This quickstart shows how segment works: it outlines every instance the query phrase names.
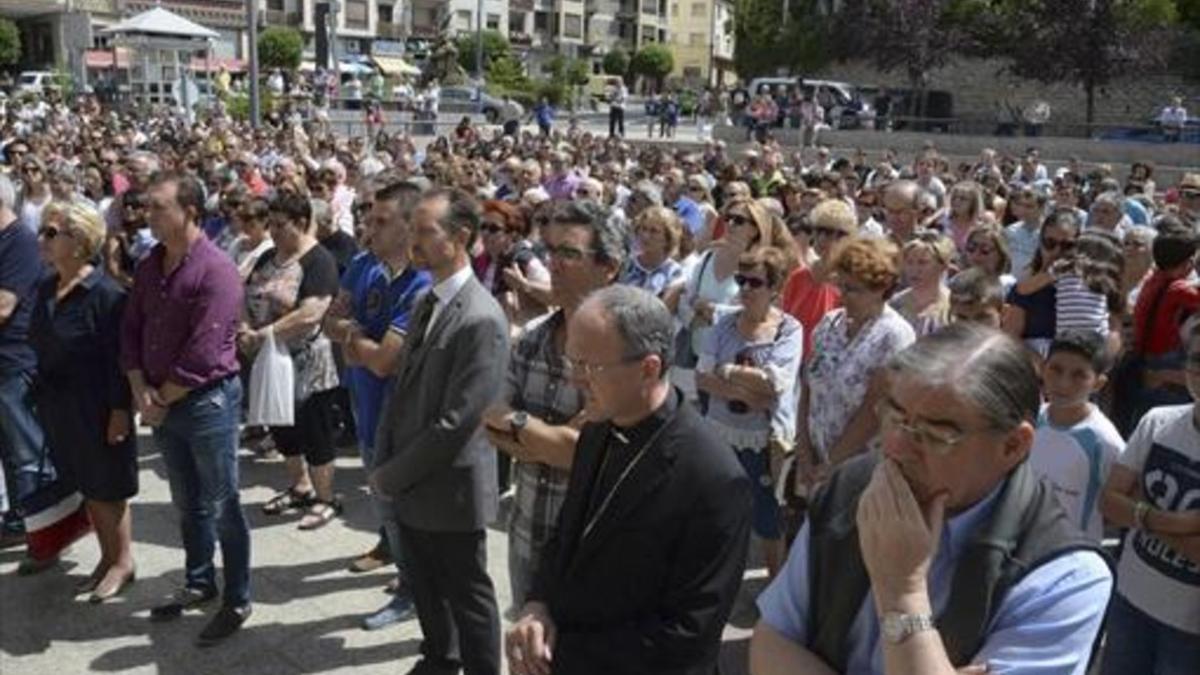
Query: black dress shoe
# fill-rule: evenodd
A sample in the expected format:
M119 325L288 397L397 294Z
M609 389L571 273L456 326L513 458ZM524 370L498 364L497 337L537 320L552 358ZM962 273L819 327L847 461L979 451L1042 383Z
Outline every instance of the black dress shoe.
M421 658L406 675L458 675L461 670L461 666L454 662L446 661L440 661L436 662L427 658Z
M207 647L215 645L239 630L251 614L251 606L247 604L239 607L223 606L202 631L197 640L197 647Z
M150 614L151 621L165 621L177 618L187 609L199 606L212 600L218 595L216 589L209 589L189 587L185 587L178 590L167 599L164 603L152 608Z

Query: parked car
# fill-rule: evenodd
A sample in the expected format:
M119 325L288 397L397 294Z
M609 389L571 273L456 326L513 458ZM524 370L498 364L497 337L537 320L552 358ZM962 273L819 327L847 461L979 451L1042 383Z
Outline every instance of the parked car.
M459 113L468 114L482 111L486 120L490 123L496 123L504 117L510 116L521 117L525 114L524 108L514 101L506 101L485 92L480 92L475 87L451 86L440 88L439 111L443 113ZM480 104L480 94L482 98L482 110Z
M16 84L16 93L21 94L28 94L39 95L43 94L46 88L54 86L54 73L49 71L24 71L18 77Z

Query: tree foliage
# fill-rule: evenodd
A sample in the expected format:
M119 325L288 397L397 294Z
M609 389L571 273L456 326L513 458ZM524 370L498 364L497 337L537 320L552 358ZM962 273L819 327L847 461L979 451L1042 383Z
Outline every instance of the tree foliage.
M630 60L629 56L623 49L614 49L606 54L603 59L602 64L603 71L608 75L625 76L629 70Z
M632 58L630 65L630 71L634 74L641 75L653 80L657 89L661 89L663 79L669 75L674 68L674 57L670 49L663 45L654 43L646 45L636 52Z
M0 66L12 65L19 61L21 54L21 46L19 32L17 27L14 22L6 18L0 18Z
M258 57L260 65L266 68L277 68L291 71L298 68L301 61L304 41L302 35L294 29L280 26L273 26L265 29L258 37Z
M483 58L484 72L488 71L493 61L497 59L511 56L511 46L506 37L496 30L486 30L482 32L483 42ZM458 53L459 64L467 73L475 73L477 42L475 33L462 34L455 43Z
M1176 5L1170 0L1009 0L991 3L986 21L978 25L986 53L1004 60L1009 71L1018 76L1040 82L1073 84L1083 87L1087 97L1086 117L1089 124L1094 121L1094 92L1120 76L1165 65L1169 56L1170 33L1178 17Z

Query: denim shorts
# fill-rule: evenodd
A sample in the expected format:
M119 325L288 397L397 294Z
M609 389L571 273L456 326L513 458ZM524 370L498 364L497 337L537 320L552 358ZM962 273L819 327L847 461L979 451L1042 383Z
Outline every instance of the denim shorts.
M781 513L770 474L770 463L768 450L761 449L734 448L738 458L752 483L753 509L752 527L755 534L764 539L778 539L782 537Z

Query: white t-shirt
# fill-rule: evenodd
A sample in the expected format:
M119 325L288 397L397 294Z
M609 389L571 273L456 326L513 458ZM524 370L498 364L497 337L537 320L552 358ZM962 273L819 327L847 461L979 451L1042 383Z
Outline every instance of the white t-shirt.
M1193 422L1194 404L1155 408L1145 415L1131 437L1119 462L1137 474L1144 494L1154 508L1176 512L1200 509L1200 435ZM1133 605L1157 620L1184 632L1200 636L1200 564L1189 560L1154 536L1138 530L1129 530L1118 569L1118 592Z
M1112 423L1094 404L1088 417L1070 427L1059 427L1052 424L1047 416L1047 405L1043 407L1038 419L1036 435L1029 459L1031 468L1049 481L1059 502L1067 512L1071 520L1098 544L1103 536L1103 519L1099 511L1100 496L1112 465L1125 450L1125 442Z

